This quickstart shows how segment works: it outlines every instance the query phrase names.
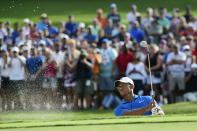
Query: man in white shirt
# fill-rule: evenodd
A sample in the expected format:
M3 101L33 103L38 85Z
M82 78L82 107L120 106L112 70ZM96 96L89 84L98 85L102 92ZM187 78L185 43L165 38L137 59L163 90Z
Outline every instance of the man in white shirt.
M64 52L63 53L60 49L60 47L59 43L55 43L54 48L55 51L54 51L52 55L52 59L56 60L56 61L58 65L58 70L56 76L58 83L58 88L57 101L57 105L58 107L56 108L61 108L64 92L64 80L63 75L63 71L62 67L63 69L64 57L65 57Z
M12 49L12 53L13 53L12 57L8 65L9 69L10 67L10 71L9 75L10 79L11 93L12 99L14 102L14 108L17 109L23 109L23 102L22 104L23 100L21 99L25 98L22 96L24 95L23 90L25 88L24 86L24 82L26 78L25 71L24 72L25 63L26 59L22 56L19 56L19 49L17 47L13 47Z
M146 30L150 27L153 20L154 20L152 16L153 12L152 8L147 8L146 14L148 14L146 16L142 21L143 28L147 29Z
M128 24L130 30L132 28L132 26L137 19L137 17L140 17L140 13L138 12L137 11L137 6L135 5L131 5L131 11L127 14L126 18L129 24L129 26Z
M168 55L167 61L166 65L167 65L169 79L169 83L170 97L171 103L175 102L174 100L174 96L175 96L173 92L175 89L176 85L178 86L180 93L184 93L183 92L185 88L184 77L185 77L184 68L184 64L186 60L186 57L184 53L179 51L179 45L175 44L174 46L173 44L173 49L174 51Z
M8 53L6 49L3 49L2 51L1 49L0 65L0 75L1 79L0 84L0 89L1 91L0 92L2 93L1 97L2 95L2 109L4 110L8 109L6 110L10 110L11 108L10 92L8 85L9 87L9 72L8 63L10 60L10 56L9 58ZM7 108L6 107L7 104Z

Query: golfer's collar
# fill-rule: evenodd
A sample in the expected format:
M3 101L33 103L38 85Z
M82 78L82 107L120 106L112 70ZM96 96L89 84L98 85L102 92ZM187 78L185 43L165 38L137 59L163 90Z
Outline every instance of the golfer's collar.
M137 97L139 96L134 94L134 98L131 102L136 99L139 98ZM123 104L129 103L130 102L123 99Z

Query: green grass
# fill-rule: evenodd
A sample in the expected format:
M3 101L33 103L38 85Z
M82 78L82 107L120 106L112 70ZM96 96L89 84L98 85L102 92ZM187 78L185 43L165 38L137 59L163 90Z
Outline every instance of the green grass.
M197 3L197 1L195 0L1 0L0 3L0 20L2 21L11 20L13 24L13 22L17 21L21 23L25 17L29 18L33 21L37 22L39 21L39 17L41 13L46 12L49 16L49 18L53 21L55 25L58 25L59 21L63 21L61 20L67 21L67 17L70 13L74 15L77 22L81 22L82 21L86 23L86 24L90 24L93 19L96 15L96 10L101 7L104 11L104 12L105 17L110 10L109 6L110 4L111 3L116 3L118 6L118 11L120 12L122 19L123 24L124 23L128 23L126 21L126 15L130 10L130 5L135 3L138 7L138 9L142 14L144 16L145 11L147 7L150 7L159 8L162 6L166 6L171 14L172 10L172 9L176 7L181 9L181 14L183 14L185 10L185 6L187 5L191 5L193 14L197 15L197 8L194 7Z
M55 127L59 130L74 130L78 128L82 130L91 130L92 127L95 130L102 130L100 129L108 130L108 128L116 130L121 130L124 128L127 130L135 125L135 128L138 129L145 128L144 124L147 125L147 130L152 130L153 128L160 127L159 125L173 125L173 127L168 129L174 130L176 126L180 125L184 127L180 129L182 130L186 129L189 123L189 129L193 130L196 126L197 122L197 102L183 102L185 103L180 103L169 105L165 105L163 108L167 116L151 116L129 117L115 117L113 114L113 110L107 110L101 111L97 110L89 111L78 111L74 112L58 111L42 111L22 112L18 111L6 112L0 112L0 129L4 129L15 130L21 130L21 128L26 128L29 130L52 130L57 129L53 127ZM58 127L62 125L64 127ZM117 128L114 127L117 126Z

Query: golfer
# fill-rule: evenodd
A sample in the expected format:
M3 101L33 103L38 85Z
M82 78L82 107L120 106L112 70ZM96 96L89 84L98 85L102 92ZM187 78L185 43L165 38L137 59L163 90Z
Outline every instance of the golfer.
M134 84L133 80L132 80L128 77L123 77L119 80L115 81L115 83L114 83L123 99L120 105L115 108L114 113L117 116L128 116L145 115L164 115L164 114L163 110L159 107L157 106L156 102L152 100L152 97L148 96L138 96L133 93L134 88Z

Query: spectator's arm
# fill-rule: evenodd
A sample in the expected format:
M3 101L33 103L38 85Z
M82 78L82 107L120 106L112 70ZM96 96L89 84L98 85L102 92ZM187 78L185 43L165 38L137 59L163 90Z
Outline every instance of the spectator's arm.
M159 55L157 59L157 64L155 66L151 67L151 70L155 70L161 67L162 65L162 57Z
M184 82L186 83L190 80L194 72L192 71L185 77Z

